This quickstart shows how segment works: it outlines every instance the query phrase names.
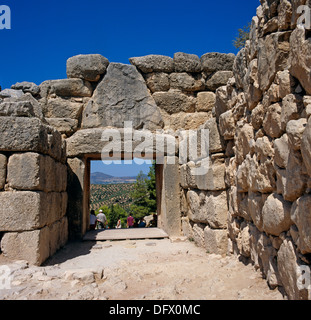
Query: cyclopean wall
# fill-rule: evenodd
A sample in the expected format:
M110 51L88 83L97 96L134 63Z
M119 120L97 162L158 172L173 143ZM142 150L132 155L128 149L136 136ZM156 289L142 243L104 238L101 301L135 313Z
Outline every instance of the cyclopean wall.
M112 141L102 139L103 133L110 129L120 134L121 144L114 142L113 148L116 157L131 159L136 155L126 147L129 137L124 124L130 120L132 132L130 138L134 151L142 139L136 138L151 133L152 145L148 150L144 150L146 159L154 159L162 153L162 164L157 166L159 225L171 236L181 236L182 216L188 212L181 212L179 202L188 186L181 182L179 163L179 130L197 129L213 118L212 111L215 100L215 90L220 86L225 84L232 75L232 67L235 56L215 53L207 54L200 58L192 54L178 53L173 58L155 55L130 59L132 65L111 63L101 55L78 55L67 60L67 71L68 79L44 81L40 86L27 82L18 83L0 93L0 113L1 189L0 196L4 204L1 209L1 250L6 256L16 259L24 259L36 264L40 264L66 242L67 238L81 238L89 227L89 186L90 160L100 160L102 151ZM165 150L160 150L156 143L157 139L163 140ZM224 154L216 154L217 161L224 162ZM174 158L174 164L169 163L168 158ZM189 160L196 161L188 154ZM68 172L63 172L66 164ZM216 124L213 120L213 130Z
M298 6L308 4L307 1L268 1L262 0L256 16L252 19L250 39L238 54L233 67L234 78L216 92L215 112L220 131L227 144L233 145L234 155L226 159L226 181L229 188L228 197L229 210L228 217L228 233L230 241L230 251L251 259L256 268L260 268L271 288L282 286L290 299L308 299L308 290L299 284L302 278L302 267L310 266L311 244L310 240L311 222L310 218L311 202L310 188L311 184L310 155L311 128L310 111L311 102L310 71L310 45L309 32L297 24L298 15L297 10ZM311 276L306 272L305 277Z

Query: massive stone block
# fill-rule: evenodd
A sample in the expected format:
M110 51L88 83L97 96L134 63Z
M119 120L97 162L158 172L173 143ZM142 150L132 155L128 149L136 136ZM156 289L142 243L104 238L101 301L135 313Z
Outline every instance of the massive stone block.
M181 73L171 73L170 76L170 87L173 89L177 89L188 92L193 92L203 90L205 89L205 82L202 76L198 76L194 77L191 75L185 72Z
M267 35L265 38L260 38L258 44L258 77L260 89L263 91L267 90L272 83L277 72L284 70L289 66L288 60L290 48L289 42L290 32L278 32Z
M121 129L87 129L83 130L80 130L67 139L67 157L77 157L83 155L101 154L104 156L111 151L114 156L109 160L119 160L123 153L124 156L132 159L132 156L141 158L152 159L156 155L161 158L164 155L175 155L178 151L178 142L174 136L167 134L152 134L148 131L140 131L132 130L132 132ZM111 141L107 140L111 137ZM143 141L144 137L147 140ZM125 143L128 146L124 147Z
M6 192L0 192L0 200L1 204L0 211L0 231L7 232L16 232L29 231L41 228L58 220L64 216L66 212L67 202L67 193L50 193L26 191L16 191L14 192L8 191Z
M208 253L224 255L226 255L226 254L228 250L228 241L227 230L220 230L212 229L207 226L204 230L204 238L205 248Z
M302 136L301 145L301 151L303 158L304 163L307 169L307 171L310 177L311 177L311 116L308 121L307 125Z
M180 52L178 52L174 54L174 66L175 72L184 72L197 73L202 71L202 68L200 60L198 56L193 54L189 54Z
M64 118L79 119L82 113L83 105L82 103L78 102L72 101L72 99L65 99L57 97L58 98L48 98L45 102L41 101L42 109L43 113L46 118Z
M285 290L290 300L304 300L308 299L308 290L297 287L299 282L298 280L302 273L299 268L302 264L299 261L298 255L295 251L293 243L289 239L285 239L282 244L277 254L278 268L280 279Z
M262 210L263 224L263 229L266 233L278 236L283 232L289 230L292 223L290 216L291 203L286 201L279 195L275 194L271 194L267 199L264 205Z
M82 121L82 128L113 127L122 128L125 121L132 121L134 129L142 128L151 130L161 128L163 124L160 113L154 101L149 92L145 82L142 76L134 66L126 65L118 63L111 63L108 67L106 75L98 85L94 93L92 98L87 105L83 112Z
M204 71L208 73L212 73L218 71L223 71L225 70L230 71L233 69L233 65L235 57L235 55L233 54L213 53L206 53L200 58L202 66Z
M57 162L49 156L46 156L35 153L22 153L20 154L14 154L9 158L8 165L8 176L7 178L9 186L15 189L22 190L40 190L48 192L54 191L59 192L66 191L67 177L67 170L66 165Z
M3 154L0 153L0 189L3 189L5 184L6 179L7 165L7 157Z
M67 60L67 78L79 78L90 81L98 81L101 75L105 73L106 70L109 63L108 59L99 54L90 54L86 55L79 55L72 57Z
M23 152L32 151L47 154L59 161L64 161L65 154L64 153L64 145L60 133L51 127L44 125L39 118L6 117L0 117L0 151L6 151Z
M290 39L290 66L289 70L292 75L299 80L304 89L306 90L307 94L311 94L311 71L310 67L311 63L310 54L309 54L311 47L309 39L306 39L306 32L305 28L301 26L297 26L297 27L292 33Z
M311 195L304 195L295 201L292 206L291 213L291 219L296 225L298 229L299 235L297 243L299 250L304 254L311 252L311 234L310 236L311 222L310 212L311 204Z
M177 90L171 90L167 92L157 92L153 94L153 97L158 107L166 111L167 113L172 114L180 112L194 112L195 108L196 100L192 97L190 97L183 93Z
M134 57L129 59L130 63L135 66L144 73L157 72L163 72L170 73L174 71L174 62L172 58L167 56L159 55L148 55L146 56L138 57Z
M217 229L226 228L226 222L228 209L226 191L211 192L198 191L190 190L187 194L187 199L189 206L190 210L189 215L190 220L198 223L202 223L209 224L210 227Z
M43 97L54 94L61 97L92 97L93 89L90 83L81 79L61 79L59 80L48 80L40 84L40 95Z
M1 249L4 255L9 258L16 260L25 260L34 265L40 265L48 258L50 254L49 241L49 231L47 226L45 228L38 230L22 232L5 233L1 241Z

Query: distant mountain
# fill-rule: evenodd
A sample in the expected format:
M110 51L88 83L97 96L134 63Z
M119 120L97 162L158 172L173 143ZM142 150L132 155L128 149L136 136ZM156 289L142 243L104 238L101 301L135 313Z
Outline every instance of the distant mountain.
M119 177L115 177L104 173L98 172L93 172L95 173L91 173L90 182L92 184L110 184L129 183L135 183L136 181L136 176ZM147 175L144 175L144 177L147 177Z

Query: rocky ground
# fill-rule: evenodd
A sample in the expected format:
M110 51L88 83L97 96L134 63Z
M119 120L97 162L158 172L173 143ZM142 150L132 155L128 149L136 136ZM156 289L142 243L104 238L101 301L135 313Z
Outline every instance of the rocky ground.
M21 299L36 300L49 299L64 300L68 299L81 300L103 299L108 300L117 300L147 299L158 300L162 299L175 300L219 300L223 299L242 300L280 300L285 299L278 290L270 290L265 280L263 280L259 271L255 271L252 265L243 263L233 256L222 257L214 254L207 254L204 249L198 247L192 242L172 242L167 239L162 240L149 240L101 242L77 242L69 243L41 267L30 266L24 261L10 261L0 255L0 285L7 288L0 290L0 300L10 300ZM4 274L8 277L3 281Z

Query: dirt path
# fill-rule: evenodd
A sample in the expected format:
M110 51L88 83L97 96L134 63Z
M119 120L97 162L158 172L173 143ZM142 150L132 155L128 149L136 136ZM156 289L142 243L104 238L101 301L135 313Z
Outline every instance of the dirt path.
M193 242L186 242L172 243L169 239L163 240L151 240L96 242L83 242L69 243L43 266L39 267L29 266L24 261L10 262L0 256L0 264L9 266L10 274L10 288L0 290L0 299L79 299L83 300L92 299L118 299L123 300L140 299L197 300L229 299L236 300L280 300L284 298L278 290L270 290L258 271L255 271L252 265L245 265L232 256L225 257L207 254L204 249L196 247Z

